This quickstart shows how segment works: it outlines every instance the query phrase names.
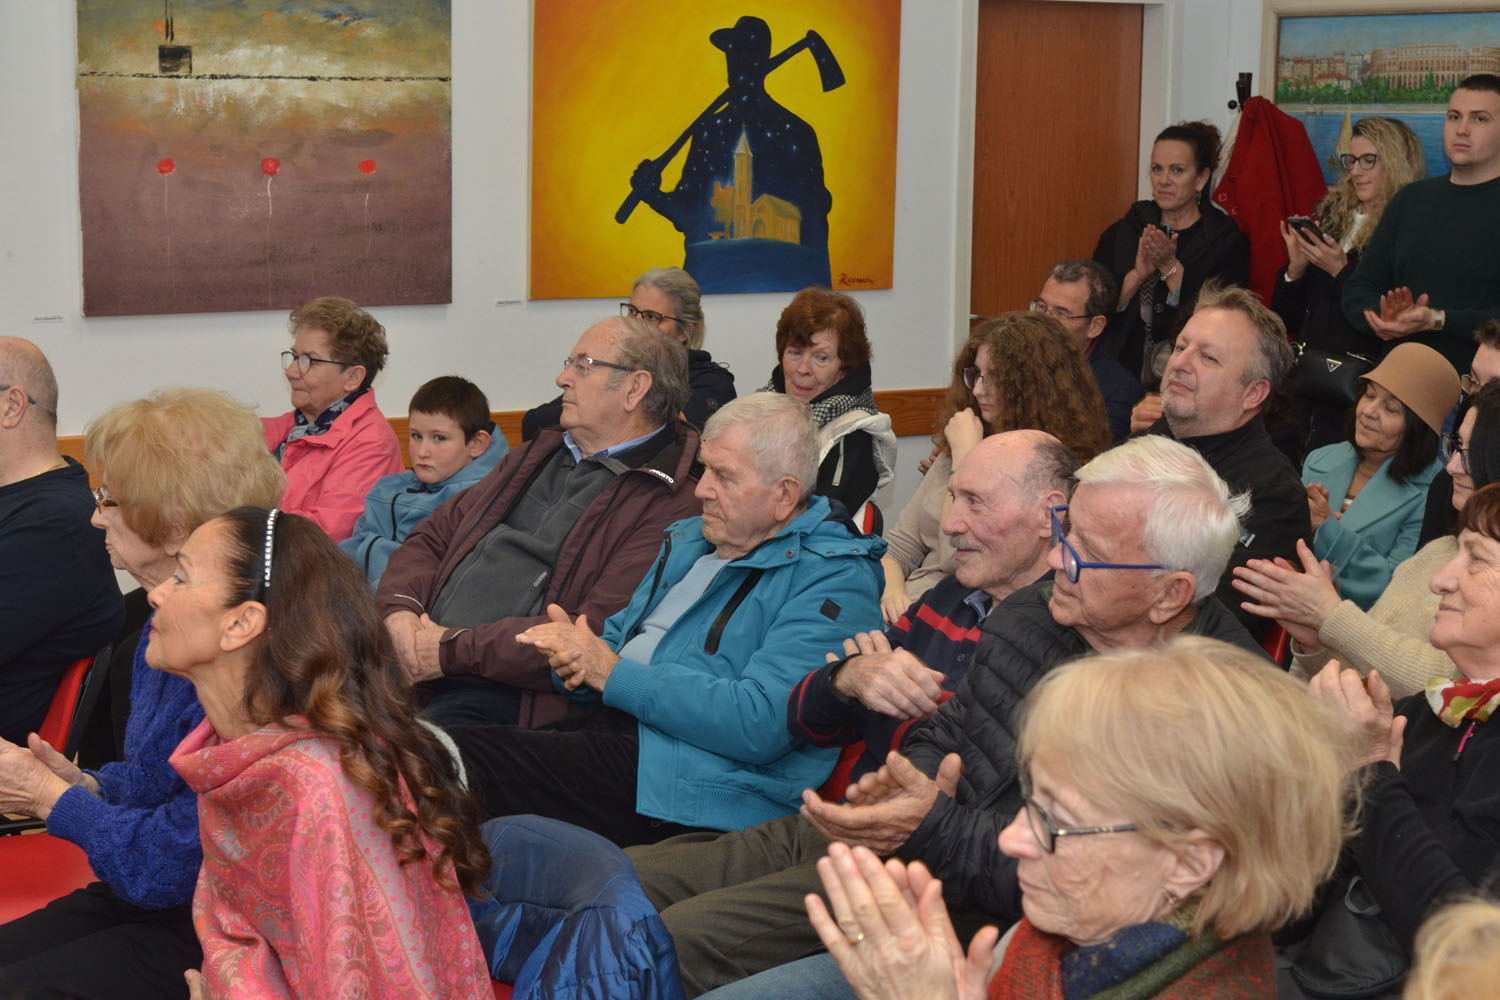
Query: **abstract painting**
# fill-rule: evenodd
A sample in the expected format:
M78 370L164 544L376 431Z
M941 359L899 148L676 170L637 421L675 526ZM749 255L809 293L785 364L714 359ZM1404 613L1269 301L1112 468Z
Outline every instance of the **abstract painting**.
M357 3L229 0L78 0L79 157L85 315L108 315L287 309L318 295L343 295L367 306L451 301L451 17L449 0L361 0Z
M1338 154L1346 151L1352 122L1367 115L1392 116L1411 127L1422 143L1428 176L1439 176L1450 171L1443 150L1443 126L1448 99L1460 79L1474 73L1500 73L1500 12L1467 11L1459 12L1283 16L1279 19L1276 52L1275 99L1281 109L1304 123L1330 185L1340 178Z
M766 0L743 8L688 0L658 0L646 21L637 0L540 0L534 6L532 139L531 298L611 297L628 292L632 277L653 266L679 265L691 272L705 292L787 291L818 284L846 290L892 286L900 0Z

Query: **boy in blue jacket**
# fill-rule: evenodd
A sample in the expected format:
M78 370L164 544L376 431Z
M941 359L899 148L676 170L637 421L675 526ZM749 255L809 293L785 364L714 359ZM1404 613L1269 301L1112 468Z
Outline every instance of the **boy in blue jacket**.
M443 376L426 382L414 394L409 405L409 452L413 470L385 476L376 482L367 495L364 510L354 527L352 536L339 544L359 565L375 588L391 555L410 531L446 500L482 479L508 452L508 441L494 429L486 396L476 385L459 376Z

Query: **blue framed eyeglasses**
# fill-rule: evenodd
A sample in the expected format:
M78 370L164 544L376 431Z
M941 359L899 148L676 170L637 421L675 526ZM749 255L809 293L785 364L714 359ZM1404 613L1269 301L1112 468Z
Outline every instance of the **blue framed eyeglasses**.
M1158 564L1124 564L1088 561L1083 559L1071 543L1067 540L1066 531L1060 518L1060 513L1065 513L1069 509L1068 505L1058 505L1051 508L1050 512L1053 544L1062 546L1062 566L1067 579L1072 583L1077 583L1083 568L1139 570L1160 570L1166 568Z

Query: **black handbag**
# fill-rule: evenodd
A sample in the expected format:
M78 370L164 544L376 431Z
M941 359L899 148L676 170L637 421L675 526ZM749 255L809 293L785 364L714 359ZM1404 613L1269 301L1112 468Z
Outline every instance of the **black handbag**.
M1358 354L1323 351L1299 342L1293 346L1296 359L1293 371L1292 391L1295 396L1314 404L1340 408L1352 406L1364 392L1360 379L1374 368L1376 363L1374 359Z
M1353 876L1341 891L1334 890L1308 938L1304 941L1290 967L1291 978L1308 998L1399 998L1408 967L1408 956L1391 931L1380 918L1381 910L1361 876Z

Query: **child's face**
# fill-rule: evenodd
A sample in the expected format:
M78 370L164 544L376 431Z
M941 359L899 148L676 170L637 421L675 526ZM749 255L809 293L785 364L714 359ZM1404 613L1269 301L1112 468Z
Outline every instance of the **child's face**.
M412 411L409 415L409 450L413 471L420 481L427 484L436 484L448 479L484 451L482 439L479 434L471 441L465 442L463 431L453 419L447 415Z

